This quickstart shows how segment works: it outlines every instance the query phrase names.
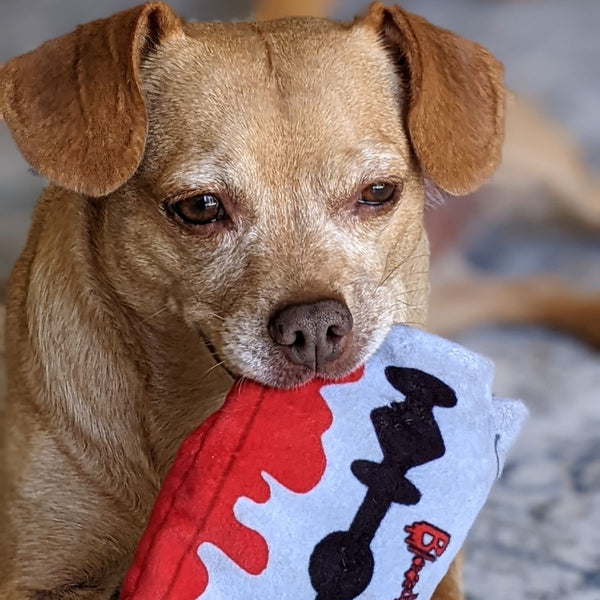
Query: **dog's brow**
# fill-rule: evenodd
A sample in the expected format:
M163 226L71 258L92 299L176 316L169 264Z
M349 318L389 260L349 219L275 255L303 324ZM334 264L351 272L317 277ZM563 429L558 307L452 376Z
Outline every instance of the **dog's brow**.
M182 187L195 188L200 188L204 186L213 184L223 179L223 175L231 168L231 161L225 157L219 155L215 152L208 152L196 157L191 161L174 163L172 167L165 169L162 176L164 188L178 188Z
M397 144L387 140L383 141L380 139L368 139L360 142L355 146L347 149L347 152L359 155L368 156L373 154L378 155L389 155L398 156L401 152Z
M331 160L335 163L340 162L340 166L349 174L357 179L363 178L363 174L370 176L375 175L381 176L385 175L389 170L400 174L409 168L409 159L395 146L379 143L370 143L368 144L361 144L355 147L347 149Z

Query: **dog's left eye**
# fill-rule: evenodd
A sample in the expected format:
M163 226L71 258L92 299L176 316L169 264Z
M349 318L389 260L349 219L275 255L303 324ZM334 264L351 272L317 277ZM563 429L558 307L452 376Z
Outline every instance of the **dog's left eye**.
M377 182L368 186L362 190L359 202L360 204L372 206L378 206L393 201L396 196L397 186L391 183L385 182Z
M212 223L226 219L227 215L220 199L216 196L212 194L201 194L177 201L173 203L169 204L169 209L185 223L195 225L203 225Z

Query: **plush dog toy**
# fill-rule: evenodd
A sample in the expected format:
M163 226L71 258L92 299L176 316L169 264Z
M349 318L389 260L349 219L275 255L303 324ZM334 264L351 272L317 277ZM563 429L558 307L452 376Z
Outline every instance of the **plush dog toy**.
M223 407L185 441L162 489L121 593L122 600L351 600L429 599L461 546L495 479L500 475L505 455L527 412L520 402L492 398L493 365L486 359L448 341L402 325L393 329L376 355L358 372L338 383L316 380L294 390L269 389L251 382L234 386Z

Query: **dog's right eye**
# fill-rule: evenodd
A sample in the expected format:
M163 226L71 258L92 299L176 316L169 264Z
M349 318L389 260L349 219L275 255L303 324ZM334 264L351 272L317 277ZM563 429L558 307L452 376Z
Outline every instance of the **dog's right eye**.
M220 199L213 194L206 193L190 197L167 204L167 211L178 218L184 223L192 225L204 225L227 219L227 214Z

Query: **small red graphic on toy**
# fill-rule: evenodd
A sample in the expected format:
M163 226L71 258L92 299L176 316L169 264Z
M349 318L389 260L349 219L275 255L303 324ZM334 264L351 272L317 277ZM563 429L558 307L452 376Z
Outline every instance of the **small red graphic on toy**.
M449 534L429 523L425 522L416 522L404 528L409 535L405 540L409 550L414 556L411 562L411 567L405 572L402 592L397 600L416 600L419 595L414 593L414 589L419 580L419 573L424 568L426 561L434 562L444 553L447 548L451 538Z

